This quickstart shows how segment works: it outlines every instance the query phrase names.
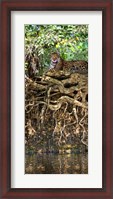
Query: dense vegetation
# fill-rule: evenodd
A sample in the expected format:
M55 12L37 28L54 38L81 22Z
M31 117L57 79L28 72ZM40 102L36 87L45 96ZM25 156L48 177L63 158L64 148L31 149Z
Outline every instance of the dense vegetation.
M88 60L88 26L86 25L25 25L25 54L30 56L34 54L37 58L38 57L40 68L40 74L42 70L43 69L48 68L50 63L50 56L51 52L58 51L63 59L66 60ZM26 71L27 69L28 63L28 59L26 59Z

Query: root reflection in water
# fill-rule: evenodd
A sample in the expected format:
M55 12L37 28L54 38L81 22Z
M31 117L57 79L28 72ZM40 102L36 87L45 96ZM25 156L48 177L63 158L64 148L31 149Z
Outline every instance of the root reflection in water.
M87 153L79 154L64 154L62 155L58 154L54 154L50 153L48 154L44 153L46 154L40 154L28 155L28 154L26 155L25 172L27 174L88 174L88 155Z

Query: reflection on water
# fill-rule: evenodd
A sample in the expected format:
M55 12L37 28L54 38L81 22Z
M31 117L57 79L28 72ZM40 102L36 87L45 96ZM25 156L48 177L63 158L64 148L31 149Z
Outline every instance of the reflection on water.
M26 155L25 172L27 174L88 174L88 155L87 153L83 154L62 154L64 155L49 153L50 154L43 153L42 154Z

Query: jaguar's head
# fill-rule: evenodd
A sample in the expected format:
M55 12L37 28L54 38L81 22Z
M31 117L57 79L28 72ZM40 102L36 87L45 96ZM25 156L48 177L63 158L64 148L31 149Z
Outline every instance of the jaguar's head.
M57 64L59 61L60 55L56 52L55 52L51 54L51 61L53 64Z

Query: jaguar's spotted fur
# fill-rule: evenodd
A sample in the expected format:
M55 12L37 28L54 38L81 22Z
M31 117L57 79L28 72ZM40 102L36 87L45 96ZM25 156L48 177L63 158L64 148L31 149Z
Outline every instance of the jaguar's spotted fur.
M52 53L51 58L50 69L54 68L56 70L67 70L73 72L83 73L87 73L88 71L88 62L83 60L67 61L63 60L58 53Z

